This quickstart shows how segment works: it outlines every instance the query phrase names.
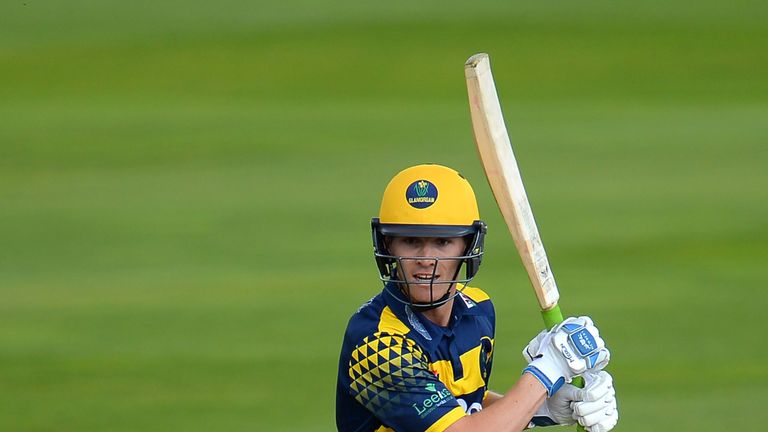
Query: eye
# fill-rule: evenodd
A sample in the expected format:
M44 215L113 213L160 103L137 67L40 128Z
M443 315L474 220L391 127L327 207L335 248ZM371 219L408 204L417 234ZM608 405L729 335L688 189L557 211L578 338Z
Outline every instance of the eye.
M412 248L417 247L419 246L420 242L419 238L413 237L397 237L395 240L396 243L406 247Z

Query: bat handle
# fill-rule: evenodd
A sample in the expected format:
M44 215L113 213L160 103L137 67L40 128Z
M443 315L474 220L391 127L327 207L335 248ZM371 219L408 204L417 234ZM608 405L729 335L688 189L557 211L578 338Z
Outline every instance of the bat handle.
M555 305L555 306L547 310L542 310L541 313L547 330L549 330L557 324L563 321L563 316L561 311L559 305ZM584 387L584 381L582 377L574 377L571 383L572 384L577 387L582 388ZM586 432L583 426L577 424L577 432Z

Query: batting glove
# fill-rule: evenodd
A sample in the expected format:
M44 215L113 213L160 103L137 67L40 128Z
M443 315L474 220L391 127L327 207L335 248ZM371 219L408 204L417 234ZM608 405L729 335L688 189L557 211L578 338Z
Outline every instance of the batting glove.
M608 432L615 426L618 420L618 413L612 377L606 371L601 371L595 374L589 373L585 375L586 386L582 389L569 384L563 385L561 389L541 406L529 424L529 428L536 426L571 425L578 423L590 432Z
M533 374L544 386L551 398L563 384L571 382L574 376L580 375L588 371L598 371L607 365L610 358L610 354L592 321L589 317L580 317L567 319L547 333L543 333L534 338L524 350L523 355L529 360L529 364L523 371Z
M546 399L545 403L541 405L529 424L529 428L537 426L574 425L577 421L574 417L573 403L582 401L581 389L570 384L565 384L551 397Z
M580 393L581 401L574 402L570 405L573 409L573 418L589 432L605 432L609 431L617 424L619 417L615 392L612 376L607 372L601 371L597 373L588 373L584 375L586 383L584 389L580 389Z

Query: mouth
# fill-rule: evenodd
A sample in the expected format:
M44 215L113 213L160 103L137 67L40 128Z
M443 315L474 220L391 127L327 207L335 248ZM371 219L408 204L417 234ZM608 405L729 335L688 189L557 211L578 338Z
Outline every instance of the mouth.
M439 280L440 274L435 274L431 273L415 273L412 275L413 281L422 284L429 284Z

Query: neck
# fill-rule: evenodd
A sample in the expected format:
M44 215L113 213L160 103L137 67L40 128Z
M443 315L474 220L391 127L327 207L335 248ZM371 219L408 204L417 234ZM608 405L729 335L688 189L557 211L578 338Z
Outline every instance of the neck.
M421 312L423 316L438 326L447 327L450 321L453 303L455 299L451 299L444 304L440 306L433 309L428 310Z

